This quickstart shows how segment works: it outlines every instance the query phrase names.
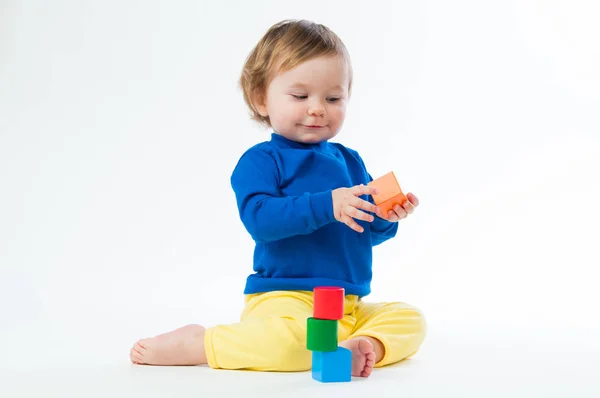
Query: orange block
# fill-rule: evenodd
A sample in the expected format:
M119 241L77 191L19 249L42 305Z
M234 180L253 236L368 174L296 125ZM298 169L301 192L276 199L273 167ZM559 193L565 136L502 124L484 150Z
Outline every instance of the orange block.
M397 204L402 205L407 199L403 193L397 180L393 172L390 172L370 182L368 185L378 189L380 193L372 195L375 203L381 210L383 214L387 217L388 212Z

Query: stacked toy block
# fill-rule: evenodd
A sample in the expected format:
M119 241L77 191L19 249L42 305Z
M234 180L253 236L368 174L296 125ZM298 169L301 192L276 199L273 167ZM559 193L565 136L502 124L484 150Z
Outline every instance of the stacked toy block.
M338 345L338 321L342 319L344 314L344 289L337 287L315 287L314 292L314 300L313 317L307 318L307 349L312 350L312 378L321 382L346 382L351 381L351 372L352 358L351 351Z
M379 207L383 214L387 217L389 211L397 204L402 205L407 199L403 193L399 184L393 172L390 172L370 182L368 185L376 188L379 190L378 194L372 195L375 205Z

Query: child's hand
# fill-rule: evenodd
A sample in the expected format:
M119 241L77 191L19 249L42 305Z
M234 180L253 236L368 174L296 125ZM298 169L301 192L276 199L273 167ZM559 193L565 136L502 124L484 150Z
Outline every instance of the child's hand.
M383 219L383 215L378 207L369 202L358 197L359 196L368 194L371 195L378 192L375 188L361 184L350 188L339 188L332 191L333 208L335 219L344 223L357 232L362 233L365 229L353 220L354 218L365 221L372 222L375 217L358 209L362 209L374 213Z
M389 211L387 217L385 217L386 220L392 222L396 222L407 217L408 215L413 213L415 208L419 205L419 201L417 197L411 193L406 194L407 199L402 206L398 205L395 205L392 210Z

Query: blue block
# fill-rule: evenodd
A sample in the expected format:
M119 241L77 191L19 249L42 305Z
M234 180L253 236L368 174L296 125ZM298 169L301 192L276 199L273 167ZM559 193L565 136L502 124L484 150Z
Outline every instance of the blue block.
M347 382L351 381L352 352L344 347L338 347L336 351L328 352L312 351L312 378L323 383L334 382Z

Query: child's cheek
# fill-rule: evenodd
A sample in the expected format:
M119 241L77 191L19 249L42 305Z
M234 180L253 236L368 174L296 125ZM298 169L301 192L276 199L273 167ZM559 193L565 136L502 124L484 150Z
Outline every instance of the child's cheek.
M332 118L339 124L343 120L345 113L345 108L339 107L337 108L335 108L332 112Z
M300 105L296 105L291 113L294 114L296 120L299 122L303 121L303 120L307 114L307 111L305 107Z

